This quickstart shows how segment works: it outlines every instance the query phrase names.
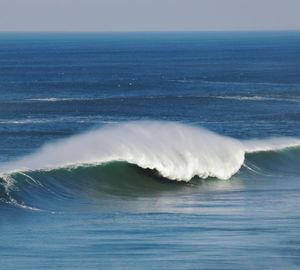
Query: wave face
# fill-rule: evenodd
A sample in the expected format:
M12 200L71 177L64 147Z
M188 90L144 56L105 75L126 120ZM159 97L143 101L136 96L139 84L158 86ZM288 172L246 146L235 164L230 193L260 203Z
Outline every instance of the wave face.
M189 125L174 122L154 121L137 121L106 126L50 144L46 145L36 152L13 162L0 165L0 173L5 174L21 171L49 170L67 167L87 166L117 161L124 161L146 169L153 169L158 171L160 175L171 180L188 181L197 176L201 178L214 177L221 179L228 179L240 169L244 162L245 154L254 152L279 150L300 145L300 140L295 138L275 138L260 140L253 140L243 141L220 135L205 129Z

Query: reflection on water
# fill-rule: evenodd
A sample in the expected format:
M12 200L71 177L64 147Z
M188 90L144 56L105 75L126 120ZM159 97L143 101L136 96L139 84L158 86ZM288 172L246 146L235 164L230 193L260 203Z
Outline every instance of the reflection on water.
M240 176L227 181L211 179L206 181L195 179L192 183L175 185L160 191L146 193L134 196L130 193L122 195L111 194L101 197L101 192L94 193L91 200L84 199L91 194L83 192L84 196L80 199L69 198L69 203L56 212L33 212L10 208L11 214L1 218L1 253L2 263L10 262L10 254L14 251L14 266L21 266L24 262L24 258L28 258L26 266L32 269L44 268L68 268L72 260L73 269L80 269L83 265L88 268L96 268L161 269L167 269L171 264L173 269L198 269L205 265L205 269L253 269L253 257L256 257L255 268L274 268L295 269L299 262L299 234L300 209L299 188L284 189L284 181L276 181L273 189L266 188L273 179L263 179L256 180ZM44 255L48 254L60 259L53 261ZM286 179L289 183L298 182L298 179ZM156 182L152 185L164 185L165 183ZM23 242L30 239L25 248ZM19 234L21 223L23 233ZM47 232L43 231L47 223ZM266 259L275 256L272 260ZM9 241L13 238L14 242Z

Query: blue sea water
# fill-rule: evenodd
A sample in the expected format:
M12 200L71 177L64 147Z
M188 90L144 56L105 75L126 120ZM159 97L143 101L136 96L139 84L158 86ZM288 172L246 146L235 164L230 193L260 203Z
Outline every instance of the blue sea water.
M300 269L300 151L299 147L300 129L300 32L149 33L0 33L0 269Z

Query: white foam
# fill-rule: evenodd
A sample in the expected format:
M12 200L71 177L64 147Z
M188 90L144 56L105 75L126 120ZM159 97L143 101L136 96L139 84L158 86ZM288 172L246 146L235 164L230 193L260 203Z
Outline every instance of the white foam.
M112 124L44 146L37 152L13 162L6 163L0 166L0 172L4 173L23 170L31 170L48 169L89 164L99 164L114 161L125 161L136 164L143 168L156 169L162 176L179 181L188 181L196 175L202 178L215 177L222 179L228 179L240 169L244 162L245 152L266 151L300 145L300 139L286 138L266 140L257 140L243 141L220 135L202 128L173 122L151 121L139 121L119 124Z
M1 175L2 179L5 181L3 185L4 189L8 199L1 198L4 203L10 204L18 207L21 208L34 211L41 211L41 209L33 207L27 205L23 202L19 202L11 195L11 191L14 187L15 180L11 177L8 175Z

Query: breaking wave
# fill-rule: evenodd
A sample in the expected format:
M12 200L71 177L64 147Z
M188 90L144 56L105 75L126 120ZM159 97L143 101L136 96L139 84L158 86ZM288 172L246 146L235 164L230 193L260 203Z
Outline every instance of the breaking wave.
M275 138L251 140L240 140L220 135L208 130L194 126L173 122L151 121L138 121L109 125L78 135L52 143L47 144L35 153L11 162L0 164L0 204L11 205L30 210L40 210L40 206L44 208L47 202L80 196L84 193L90 195L100 192L102 197L108 195L149 194L153 192L160 192L167 186L171 189L170 180L175 184L179 182L188 182L196 177L203 178L212 177L224 180L228 179L238 172L243 165L246 170L254 171L260 167L270 171L277 170L280 163L285 170L298 168L294 163L299 157L298 147L296 151L273 152L287 148L300 146L300 140L296 138Z
M36 152L13 162L0 165L0 173L5 174L20 171L49 170L58 168L84 166L106 163L116 161L124 161L138 166L145 169L156 169L160 175L171 180L188 181L196 176L201 178L214 177L221 179L228 179L240 169L244 162L246 153L265 151L275 151L290 147L300 146L300 140L295 138L274 138L258 140L249 140L243 141L221 135L205 129L189 125L174 122L152 121L138 121L105 126L70 138L46 145Z

